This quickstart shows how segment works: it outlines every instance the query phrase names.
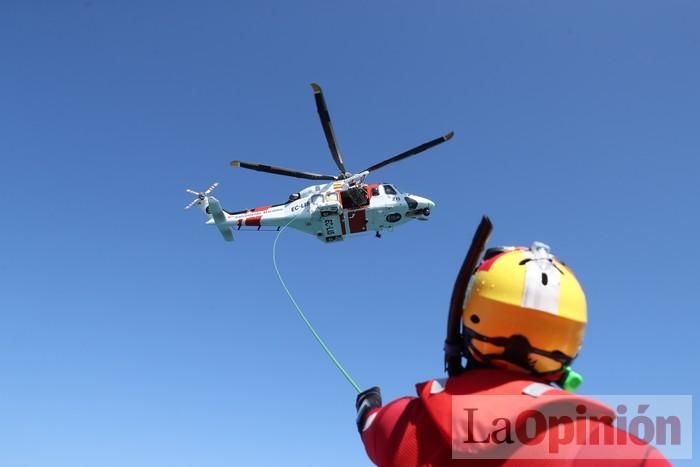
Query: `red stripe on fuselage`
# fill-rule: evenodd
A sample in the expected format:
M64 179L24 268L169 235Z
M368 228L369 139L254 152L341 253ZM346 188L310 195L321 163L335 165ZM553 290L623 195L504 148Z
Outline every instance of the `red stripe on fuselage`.
M350 212L349 215L349 222L350 232L353 233L363 232L366 231L366 211L363 209Z
M254 217L250 217L246 219L245 220L245 225L248 226L260 226L261 222L262 216L256 216Z

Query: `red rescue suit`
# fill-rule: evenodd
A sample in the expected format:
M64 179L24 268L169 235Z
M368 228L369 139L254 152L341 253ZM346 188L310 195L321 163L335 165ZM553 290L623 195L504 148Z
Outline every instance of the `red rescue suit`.
M500 466L634 466L657 467L671 465L656 449L612 426L613 411L603 404L547 385L524 374L493 368L469 370L458 376L444 380L433 380L416 385L418 397L407 397L396 400L383 407L370 411L364 421L361 434L369 458L378 466L444 466L459 465ZM613 435L629 441L613 447L614 454L609 456L611 447L606 445L607 452L600 445L568 443L562 446L558 457L553 457L547 449L548 443L528 447L527 459L522 454L522 444L506 446L506 455L492 454L493 444L475 442L469 445L467 453L462 452L459 456L474 456L466 459L453 459L453 401L478 400L480 412L510 414L510 423L514 430L518 430L518 415L529 410L545 411L558 404L568 404L578 407L585 406L586 413L601 419L572 420L569 428L601 440ZM481 441L493 426L480 419L469 421L460 419L457 423L469 423L470 436ZM537 436L556 435L551 431L568 427L562 426L545 426ZM542 454L539 458L532 453L539 447ZM457 417L468 417L464 412L457 411ZM522 397L487 397L491 395Z

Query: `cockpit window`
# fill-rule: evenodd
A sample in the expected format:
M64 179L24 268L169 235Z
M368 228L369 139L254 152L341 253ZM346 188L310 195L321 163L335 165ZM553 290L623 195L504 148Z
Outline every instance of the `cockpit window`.
M387 195L396 195L397 193L396 189L391 185L389 184L384 184L383 186L384 190Z

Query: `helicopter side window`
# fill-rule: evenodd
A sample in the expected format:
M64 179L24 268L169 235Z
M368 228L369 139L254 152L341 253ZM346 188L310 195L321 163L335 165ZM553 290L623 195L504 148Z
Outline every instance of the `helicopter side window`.
M386 184L383 185L384 190L387 195L396 195L397 193L397 192L392 185Z
M378 187L374 187L370 190L372 190L372 196L379 196L380 194L379 188Z

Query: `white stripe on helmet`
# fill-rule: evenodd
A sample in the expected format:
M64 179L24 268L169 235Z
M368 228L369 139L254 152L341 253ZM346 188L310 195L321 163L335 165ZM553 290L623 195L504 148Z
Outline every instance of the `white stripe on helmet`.
M529 261L525 262L526 271L524 287L521 305L524 307L547 312L554 314L558 314L558 308L560 295L561 279L561 273L552 263L552 256L550 252L549 246L539 242L534 242L529 251L525 253Z

